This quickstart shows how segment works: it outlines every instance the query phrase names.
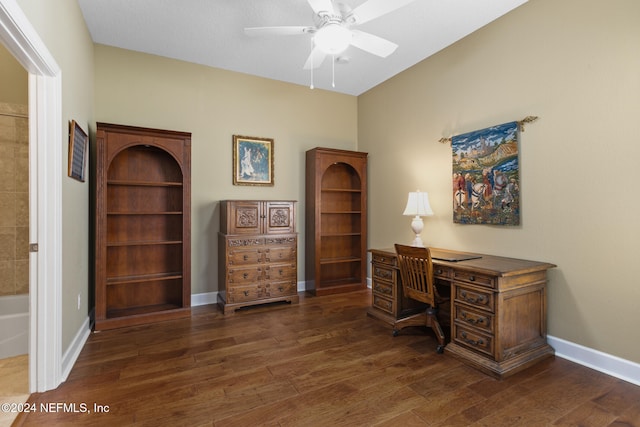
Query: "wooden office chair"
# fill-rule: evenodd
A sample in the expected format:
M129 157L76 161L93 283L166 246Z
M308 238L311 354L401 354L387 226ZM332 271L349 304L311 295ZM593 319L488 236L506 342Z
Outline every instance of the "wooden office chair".
M393 335L397 336L400 329L410 326L425 326L433 329L439 344L437 348L437 353L443 353L445 345L445 336L437 317L438 305L448 300L441 298L434 283L433 272L433 265L429 248L407 246L395 244L395 248L404 292L404 296L428 304L426 311L404 318L397 320L394 325Z

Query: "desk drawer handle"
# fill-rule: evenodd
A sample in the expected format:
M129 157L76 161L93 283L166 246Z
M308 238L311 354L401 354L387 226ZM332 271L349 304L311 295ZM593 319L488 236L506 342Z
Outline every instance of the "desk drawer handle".
M461 335L464 341L468 344L474 346L482 346L485 344L484 340L480 339L476 341L472 340L467 338L467 334L464 332L462 332Z
M469 276L469 281L474 282L476 280L475 276L471 275L473 276Z
M478 304L478 303L482 304L486 304L487 302L487 297L483 295L479 295L478 297L474 298L468 296L466 292L467 291L461 291L461 295L465 301L474 304Z
M463 312L461 315L463 319L467 321L468 323L477 325L486 323L486 318L482 317L472 318L474 317L468 317L466 312Z
M247 290L243 291L244 296L248 296L249 295L249 291L245 291Z
M244 273L243 276L244 279L247 279L248 277L248 273Z

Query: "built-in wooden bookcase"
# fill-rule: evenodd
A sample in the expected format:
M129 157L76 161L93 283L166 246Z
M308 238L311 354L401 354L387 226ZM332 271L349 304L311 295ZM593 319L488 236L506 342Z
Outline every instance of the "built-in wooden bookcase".
M98 123L96 135L95 282L96 309L95 330L101 330L190 316L190 133L141 128L128 126Z
M353 291L366 287L367 216L366 210L367 200L367 153L324 148L316 148L306 152L306 290L314 294L319 295Z

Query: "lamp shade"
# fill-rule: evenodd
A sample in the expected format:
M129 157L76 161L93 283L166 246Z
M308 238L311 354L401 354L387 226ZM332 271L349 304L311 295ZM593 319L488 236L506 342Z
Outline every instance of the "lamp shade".
M424 192L417 191L415 192L411 192L408 194L408 198L406 206L403 215L410 216L430 216L434 214L430 206L428 197L428 193Z

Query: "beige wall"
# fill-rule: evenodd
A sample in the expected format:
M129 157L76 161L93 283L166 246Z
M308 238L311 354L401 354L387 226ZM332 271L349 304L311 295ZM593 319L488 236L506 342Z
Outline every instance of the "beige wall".
M47 0L17 0L17 2L55 60L61 70L62 84L62 121L61 125L63 169L61 202L62 206L62 349L64 353L86 319L89 311L89 288L88 284L89 270L89 185L66 177L68 152L68 122L75 119L86 131L92 121L94 100L93 91L93 44L76 0L59 0L54 2ZM81 303L79 310L77 303L79 295Z
M633 0L531 0L514 11L358 98L359 149L370 152L369 247L386 247L396 242L411 242L410 220L402 215L407 192L418 188L429 193L435 216L426 218L423 239L429 245L552 262L558 265L549 275L548 322L550 335L640 363L637 322L640 268L637 245L640 234L640 224L637 220L640 200L634 193L635 165L640 155L636 126L640 103L640 25L640 2ZM451 145L438 143L438 139L522 118L528 115L540 116L537 122L527 125L521 136L521 227L508 227L452 224Z
M192 136L192 249L192 294L217 291L217 235L219 228L219 201L226 199L298 200L299 261L298 279L304 279L304 151L317 146L355 149L357 137L357 98L309 88L101 45L96 45L95 52L96 121L190 132ZM274 139L274 187L233 186L232 181L232 138L233 134Z

